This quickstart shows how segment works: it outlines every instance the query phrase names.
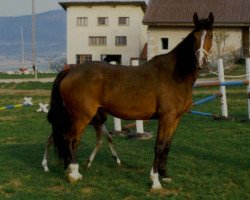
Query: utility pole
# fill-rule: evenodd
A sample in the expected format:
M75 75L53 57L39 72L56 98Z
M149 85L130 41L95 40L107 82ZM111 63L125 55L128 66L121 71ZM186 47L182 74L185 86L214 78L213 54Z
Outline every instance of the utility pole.
M34 0L32 0L32 66L34 73L35 77L35 81L37 81L37 70L35 62L36 56L35 41L35 5Z
M21 50L22 54L22 66L23 64L22 68L24 65L24 45L23 32L23 27L21 24L21 48L22 52Z

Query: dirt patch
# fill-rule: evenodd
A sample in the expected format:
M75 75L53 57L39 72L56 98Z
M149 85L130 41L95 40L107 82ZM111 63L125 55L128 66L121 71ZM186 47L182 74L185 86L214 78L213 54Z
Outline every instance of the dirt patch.
M8 182L2 185L0 185L0 195L4 196L7 199L11 199L11 198L14 194L16 190L21 189L22 185L21 181L18 179L13 179Z
M124 198L123 200L133 200L137 199L133 196L131 195L129 196Z
M158 190L154 189L150 189L149 193L148 194L150 195L155 194L153 195L168 196L174 196L178 195L178 194L180 191L180 189L166 189L165 188Z
M54 191L55 192L59 191L60 192L61 191L65 191L65 188L62 186L53 186L49 188L50 191Z
M10 185L15 188L18 188L22 186L22 184L20 180L18 179L12 179L9 184Z
M4 122L9 121L16 121L17 119L17 117L15 116L0 116L0 121Z
M50 90L41 89L25 90L8 89L0 89L0 95L20 95L37 96L50 96L51 92Z
M7 137L8 138L4 138L2 141L3 143L8 144L16 144L17 142L17 138L15 137ZM0 141L1 141L1 140L0 139Z
M12 196L12 194L6 192L1 189L1 186L0 188L0 194L6 198L6 199L10 199Z
M91 194L93 191L94 190L90 187L84 187L81 191L85 194Z

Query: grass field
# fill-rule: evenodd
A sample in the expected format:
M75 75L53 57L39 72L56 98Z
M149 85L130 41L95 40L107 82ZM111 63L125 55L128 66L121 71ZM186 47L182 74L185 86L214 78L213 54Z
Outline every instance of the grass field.
M73 185L68 183L63 168L58 162L51 147L49 161L50 173L44 173L41 164L45 143L50 131L50 126L46 120L46 113L36 113L39 102L49 102L51 83L28 83L12 84L0 84L0 107L5 105L22 103L23 96L32 96L34 106L0 111L0 199L21 199L26 200L45 199L91 199L95 200L102 199L126 200L149 199L228 199L237 200L250 199L250 158L250 122L241 123L241 119L247 119L247 100L245 87L235 87L228 90L229 113L233 120L214 120L210 118L186 114L181 121L174 138L169 156L169 171L173 181L169 183L162 183L165 189L157 193L150 191L151 183L149 175L152 166L155 137L157 126L155 120L145 124L145 130L154 132L154 138L147 140L129 139L125 137L117 136L113 138L118 154L122 162L122 166L118 166L112 158L106 141L103 142L103 147L97 155L90 169L86 169L86 162L95 145L95 138L93 127L88 127L83 136L78 152L78 158L80 166L80 171L83 175L83 180ZM216 100L195 108L195 110L210 112L220 115L220 100ZM209 94L216 93L216 88L195 90L194 99L199 99ZM114 129L111 116L107 124L109 130Z

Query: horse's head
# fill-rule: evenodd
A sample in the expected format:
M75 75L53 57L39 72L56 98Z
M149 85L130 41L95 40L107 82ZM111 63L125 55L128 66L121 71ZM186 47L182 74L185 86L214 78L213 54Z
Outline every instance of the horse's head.
M193 21L195 26L194 34L195 42L195 46L196 56L198 63L198 68L200 69L207 63L208 57L211 53L212 49L212 41L213 35L212 26L214 21L214 17L212 13L210 13L208 18L199 20L197 13L195 13L193 17Z

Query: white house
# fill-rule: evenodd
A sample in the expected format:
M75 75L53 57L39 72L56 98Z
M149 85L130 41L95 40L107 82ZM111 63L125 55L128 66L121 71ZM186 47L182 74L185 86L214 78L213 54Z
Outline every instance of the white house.
M197 12L199 17L203 18L207 18L210 12L213 12L215 19L214 27L213 48L212 60L215 60L219 57L229 58L249 56L249 45L250 9L250 0L242 0L240 1L230 0L165 0L150 0L143 20L143 24L148 25L148 59L149 59L156 55L166 53L172 50L184 38L193 30L194 26L192 21L194 12Z
M132 59L139 59L141 53L147 41L147 26L142 24L142 20L146 9L146 4L144 0L69 0L61 1L58 3L67 11L67 64L77 64L89 61L98 61L103 60L109 62L114 61L119 64L130 65Z

